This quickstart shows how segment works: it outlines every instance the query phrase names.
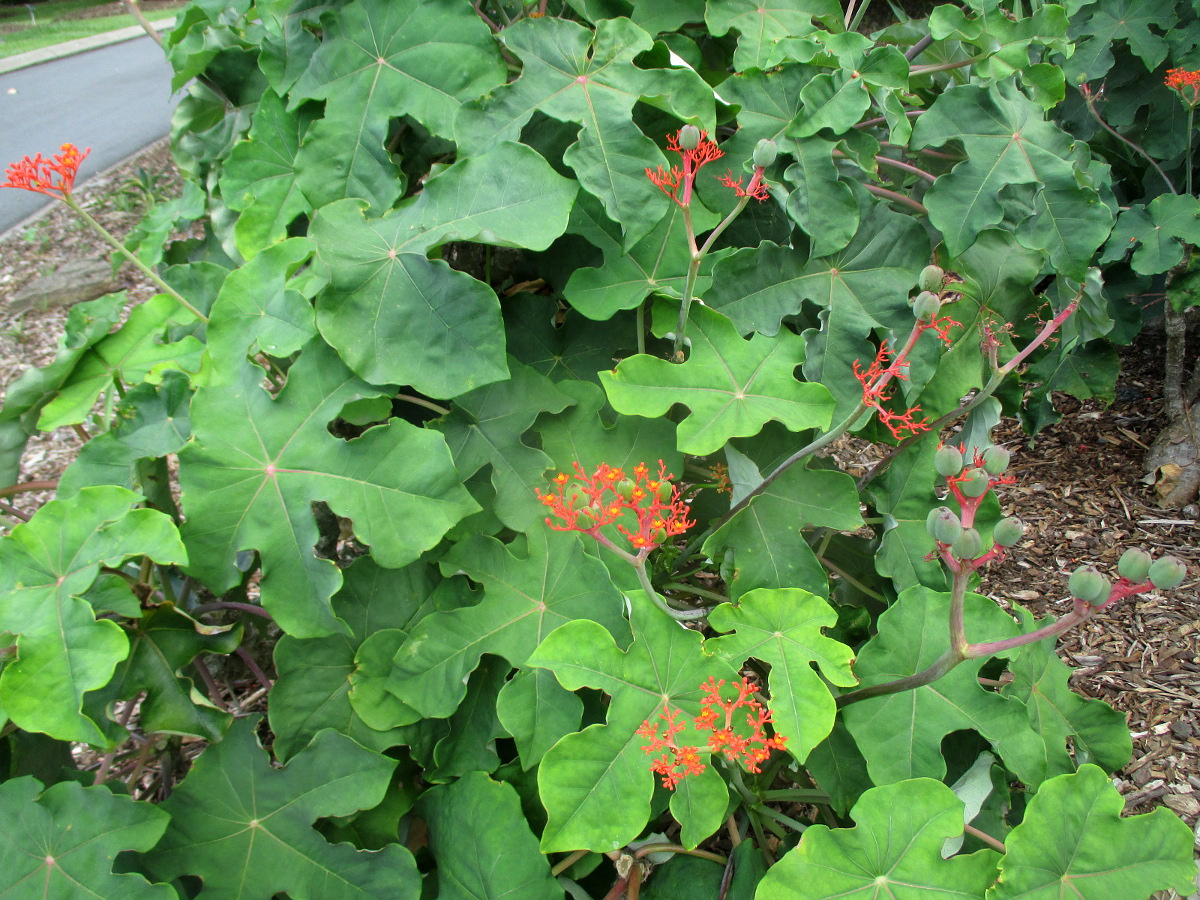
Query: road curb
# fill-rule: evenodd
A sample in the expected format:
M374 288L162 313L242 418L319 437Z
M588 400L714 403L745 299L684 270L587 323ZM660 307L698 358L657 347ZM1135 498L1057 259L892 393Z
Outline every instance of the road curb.
M64 42L10 57L0 59L0 75L91 50L134 39L146 35L145 30L139 25L133 25L125 28ZM175 23L175 18L161 20L151 23L155 30L160 32L173 27Z

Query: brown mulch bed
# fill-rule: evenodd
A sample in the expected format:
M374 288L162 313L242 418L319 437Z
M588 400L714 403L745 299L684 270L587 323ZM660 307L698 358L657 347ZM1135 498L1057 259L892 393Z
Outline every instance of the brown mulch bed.
M1104 699L1127 715L1134 741L1134 758L1115 778L1131 812L1142 812L1162 803L1177 811L1191 827L1200 828L1200 542L1196 507L1175 511L1157 507L1154 487L1142 481L1141 457L1164 423L1158 393L1161 382L1161 335L1148 330L1122 354L1123 367L1116 401L1110 408L1060 397L1063 420L1040 433L1032 444L1013 422L1004 424L995 438L1014 449L1012 473L1018 480L1001 495L1006 514L1020 514L1030 533L1002 564L986 574L983 590L1018 601L1038 615L1066 612L1066 575L1079 564L1091 563L1111 572L1124 549L1140 545L1156 554L1171 553L1188 562L1191 576L1176 590L1128 599L1060 640L1060 655L1076 669L1072 685L1083 694ZM4 313L8 301L25 283L80 255L106 256L103 246L61 206L0 238L0 385L9 383L28 365L50 362L67 312L61 309L12 315ZM163 173L165 192L178 191L180 183L163 140L131 160L82 186L77 194L99 219L121 237L136 223L143 210L136 202L116 209L112 200L128 188L138 169ZM66 429L31 441L22 480L52 479L58 475L80 446L80 436ZM128 265L120 272L132 304L148 298L154 291ZM23 494L16 501L28 513L50 495Z

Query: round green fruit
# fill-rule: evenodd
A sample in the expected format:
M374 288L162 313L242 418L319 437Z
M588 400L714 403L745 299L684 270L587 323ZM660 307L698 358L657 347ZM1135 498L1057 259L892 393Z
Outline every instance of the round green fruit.
M1108 598L1111 592L1111 586L1108 580L1094 566L1086 565L1078 568L1072 573L1069 579L1068 588L1072 596L1090 604L1096 606L1102 605Z
M947 507L943 506L932 510L927 518L927 529L930 535L941 544L953 544L962 533L963 528L957 515Z
M690 125L685 125L680 129L677 139L680 148L684 150L694 150L698 147L701 137L701 132L696 126Z
M753 153L753 162L755 166L764 168L773 164L777 157L777 147L774 141L769 139L763 139L758 142Z
M1118 564L1118 572L1120 576L1131 582L1142 582L1147 579L1153 560L1149 553L1140 548L1129 548L1122 556Z
M624 478L619 481L615 487L616 493L623 499L627 501L631 500L636 483L632 479Z
M951 546L951 552L954 557L961 560L974 560L982 554L982 539L978 531L973 528L964 528L959 536Z
M1169 590L1180 584L1186 576L1187 572L1186 567L1180 560L1172 556L1163 556L1153 562L1149 568L1148 577L1154 587L1160 590Z
M956 476L962 472L964 464L963 454L958 448L951 446L943 446L937 450L934 461L937 472L944 477Z
M1007 517L997 522L993 530L993 539L996 544L1002 547L1010 547L1016 544L1023 536L1026 527L1019 517Z
M931 292L926 291L918 295L913 303L913 312L915 317L921 321L931 320L935 317L941 306L941 302L938 296Z
M991 475L995 476L1003 474L1009 466L1011 455L1007 449L1000 446L992 445L984 450L982 456L983 468Z
M937 265L929 265L922 270L919 279L919 285L922 291L929 291L933 292L940 291L944 284L945 271Z
M966 472L964 478L957 484L963 495L969 498L979 498L987 492L990 486L990 477L986 470L979 468L972 468Z

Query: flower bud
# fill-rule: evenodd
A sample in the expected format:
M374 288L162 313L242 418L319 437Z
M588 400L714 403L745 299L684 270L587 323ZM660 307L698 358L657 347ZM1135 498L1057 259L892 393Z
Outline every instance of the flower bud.
M701 132L696 126L690 125L685 125L680 130L677 137L677 141L681 149L686 150L695 150L699 145L701 138Z
M936 265L929 265L922 270L919 279L919 285L922 291L935 292L941 290L944 284L944 270L940 267Z
M951 554L959 560L974 560L982 554L982 539L978 531L974 528L965 528L951 547Z
M947 445L938 449L934 459L936 471L944 477L958 476L962 471L964 466L963 454L958 448Z
M972 468L966 472L962 480L958 482L959 489L964 496L970 498L979 498L987 492L990 486L990 476L983 468Z
M927 518L926 523L928 534L941 544L953 544L962 533L963 528L957 515L946 506L933 509Z
M762 167L766 167L771 165L775 162L777 155L777 148L775 142L769 139L762 139L757 144L753 153L753 162L755 166Z
M1071 575L1069 579L1068 588L1072 596L1090 604L1096 606L1102 605L1109 597L1111 592L1111 586L1108 580L1093 566L1088 565L1077 568Z
M1139 548L1129 548L1122 556L1118 564L1118 572L1120 576L1131 582L1137 583L1146 580L1153 561L1149 553Z
M942 305L940 299L936 294L926 291L918 295L913 303L913 314L920 321L933 320Z
M1021 519L1017 517L1006 517L995 524L993 531L993 539L996 544L1002 547L1010 547L1016 544L1024 534L1025 526Z
M1003 474L1009 466L1011 455L1007 449L1000 446L992 445L984 450L982 456L983 468L990 475L997 476Z
M1163 556L1153 562L1149 568L1148 577L1154 587L1160 590L1168 590L1175 587L1182 582L1187 573L1186 567L1180 560L1173 556Z

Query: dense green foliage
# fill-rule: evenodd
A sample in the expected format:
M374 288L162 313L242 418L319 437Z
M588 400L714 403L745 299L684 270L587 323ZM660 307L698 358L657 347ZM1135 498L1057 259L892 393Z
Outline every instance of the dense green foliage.
M1129 577L1082 597L1057 624L1007 613L978 589L988 563L1021 538L1020 522L996 526L1008 454L982 453L1001 414L1019 415L1032 432L1057 419L1051 392L1111 399L1118 344L1137 333L1142 310L1126 299L1178 264L1200 231L1190 180L1191 111L1163 83L1166 68L1200 64L1200 26L1191 5L1110 0L947 4L873 34L832 0L582 0L470 4L464 0L193 0L167 42L183 98L174 117L173 152L188 181L183 196L152 209L128 245L201 315L163 293L120 321L121 294L74 307L56 361L10 385L0 417L0 479L16 483L26 439L37 430L84 424L94 435L59 482L58 496L0 542L0 811L0 895L16 897L463 898L633 895L792 898L898 896L1133 898L1193 884L1192 832L1167 810L1127 820L1108 777L1132 752L1122 716L1071 691L1052 636L1152 583ZM218 685L260 667L274 674L265 719L243 716ZM873 469L849 473L823 450L844 434L878 445ZM720 749L716 709L763 711L724 726L763 754ZM100 771L77 770L66 742L93 746ZM629 530L604 523L603 492ZM169 239L195 221L204 238ZM967 456L938 455L942 438ZM657 763L645 747L679 751Z

